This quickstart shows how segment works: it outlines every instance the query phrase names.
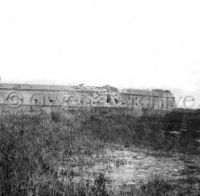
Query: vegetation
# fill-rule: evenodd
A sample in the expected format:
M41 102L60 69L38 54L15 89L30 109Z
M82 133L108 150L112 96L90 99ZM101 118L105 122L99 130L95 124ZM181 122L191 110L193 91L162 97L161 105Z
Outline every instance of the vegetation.
M147 183L140 183L140 184L135 186L131 186L131 188L129 192L123 195L130 196L180 196L184 195L191 196L198 196L200 192L200 188L199 184L195 187L190 184L188 184L184 182L184 185L180 180L174 181L167 181L157 176L153 176Z
M92 162L86 162L85 158L104 151L107 144L113 143L128 146L132 145L145 148L167 152L178 152L192 154L198 154L198 144L196 140L200 126L199 120L200 116L200 112L186 113L182 111L175 111L164 116L160 116L156 115L137 117L118 111L113 112L103 111L72 111L67 114L68 115L54 112L50 115L45 114L29 115L24 114L18 115L8 115L0 117L0 195L3 196L48 195L57 196L61 195L82 196L104 196L113 194L106 186L106 179L103 174L99 174L94 181L81 181L77 183L72 180L77 174L71 169L73 165L92 164ZM167 182L161 179L151 179L147 184L140 184L138 187L132 186L129 193L124 193L124 195L181 195L183 190L177 188L177 182ZM59 169L63 164L67 168L64 173L60 174ZM179 133L174 135L175 131ZM191 193L187 192L188 196Z
M124 113L120 111L113 113L107 112L95 113L87 120L85 128L92 131L90 132L102 141L110 143L111 142L127 146L131 146L132 145L153 150L156 150L168 152L178 152L190 154L199 154L198 148L199 144L196 139L200 136L200 111L186 111L178 110L169 113L163 116L154 114L155 115L145 115L141 117L135 117L129 114Z

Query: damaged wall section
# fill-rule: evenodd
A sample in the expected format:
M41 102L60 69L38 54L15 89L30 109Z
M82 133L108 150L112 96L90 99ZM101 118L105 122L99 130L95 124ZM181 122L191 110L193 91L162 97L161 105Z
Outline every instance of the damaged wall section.
M169 110L175 108L175 99L172 93L168 90L157 89L153 90L123 89L118 89L109 85L101 87L81 86L72 86L50 85L43 85L21 84L6 84L0 83L0 110L15 110L21 108L28 110L40 109L45 110L49 110L49 108L55 107L64 109L68 108L79 107L85 107L89 108L96 107L110 107L127 108L135 110L150 109L154 109Z

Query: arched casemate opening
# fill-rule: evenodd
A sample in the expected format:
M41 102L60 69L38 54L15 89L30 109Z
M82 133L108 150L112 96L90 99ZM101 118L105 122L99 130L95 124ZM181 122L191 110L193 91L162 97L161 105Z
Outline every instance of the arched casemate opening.
M57 96L53 94L49 94L46 96L46 100L45 104L52 106L59 105L57 98Z
M44 98L43 94L36 93L32 95L30 99L30 101L31 105L38 106L42 106L44 103Z
M23 93L12 91L14 92L9 92L6 97L5 99L5 103L8 104L9 108L10 107L16 108L22 105L23 103L24 98L22 94Z

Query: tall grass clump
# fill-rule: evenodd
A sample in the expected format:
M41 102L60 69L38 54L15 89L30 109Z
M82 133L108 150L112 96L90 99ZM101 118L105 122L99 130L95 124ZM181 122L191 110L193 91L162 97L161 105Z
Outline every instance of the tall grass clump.
M152 115L145 115L138 117L124 112L119 110L115 112L93 112L90 117L84 125L85 129L89 130L94 136L101 139L102 141L110 143L115 143L127 146L133 145L139 147L156 150L160 150L168 152L178 152L190 154L198 154L198 142L195 140L199 137L200 139L200 132L197 131L200 130L200 113L197 111L187 111L183 110L174 111L170 112L165 115L154 114Z
M146 182L140 182L139 184L130 186L130 190L122 194L122 195L129 196L180 196L184 195L191 196L198 196L200 191L200 186L195 186L195 187L189 184L186 185L185 183L184 185L179 181L181 180L166 180L158 176L153 176Z
M86 135L81 134L78 118L74 117L61 122L58 118L46 115L47 114L33 115L28 115L22 114L17 116L13 115L5 116L0 118L0 196L19 195L19 196L28 195L61 195L65 192L71 190L71 195L74 186L71 187L72 183L65 186L58 179L58 171L60 166L64 164L68 168L64 174L69 178L72 173L69 159L70 160L76 158L73 164L79 164L83 155L95 153L102 147L97 144L92 144L89 140Z

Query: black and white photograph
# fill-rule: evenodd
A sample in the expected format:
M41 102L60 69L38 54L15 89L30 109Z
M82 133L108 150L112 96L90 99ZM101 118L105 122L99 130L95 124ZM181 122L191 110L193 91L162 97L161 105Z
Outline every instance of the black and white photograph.
M0 196L200 196L200 0L195 0L59 0L55 1L51 0L0 0Z

